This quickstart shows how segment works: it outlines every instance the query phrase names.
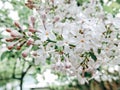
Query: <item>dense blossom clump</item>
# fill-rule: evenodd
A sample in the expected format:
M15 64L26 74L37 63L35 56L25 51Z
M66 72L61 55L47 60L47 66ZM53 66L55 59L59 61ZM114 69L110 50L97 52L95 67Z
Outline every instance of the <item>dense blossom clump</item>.
M40 0L38 5L37 3L30 0L28 0L29 2L25 5L37 12L37 14L34 14L34 18L33 15L30 19L30 21L29 26L27 31L24 31L20 25L16 22L14 25L20 29L19 31L15 30L7 29L5 30L10 33L11 37L6 39L6 41L11 43L11 45L7 48L11 50L15 47L19 50L24 44L27 48L23 50L21 55L25 58L29 56L30 54L34 59L35 57L35 64L39 65L41 63L45 64L47 59L49 59L52 64L52 69L60 71L66 73L70 75L74 75L78 77L80 83L82 84L86 82L91 78L93 78L97 75L101 75L97 73L100 71L98 69L100 66L109 65L110 63L115 64L120 64L119 57L120 59L120 18L113 17L112 15L105 13L102 7L99 2L100 1L95 0L91 0L90 2L85 3L81 6L78 6L76 0ZM90 77L86 76L86 72L90 74ZM35 46L37 46L37 49L34 49Z

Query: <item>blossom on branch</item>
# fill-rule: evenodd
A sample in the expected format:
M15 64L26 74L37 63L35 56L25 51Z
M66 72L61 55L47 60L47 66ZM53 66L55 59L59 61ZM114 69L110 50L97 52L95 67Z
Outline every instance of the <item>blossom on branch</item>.
M109 63L114 62L113 64L120 64L120 63L114 63L119 60L120 54L120 18L112 17L111 18L109 14L105 13L101 5L100 4L99 0L92 0L91 2L85 3L81 6L78 6L76 0L41 0L39 1L39 5L34 3L30 0L28 0L29 2L25 5L31 9L36 8L37 13L35 17L31 17L31 23L30 23L27 31L22 30L21 32L17 31L13 31L10 29L5 30L11 34L11 38L6 40L7 42L12 41L10 42L14 42L14 38L20 43L19 45L21 48L24 44L27 49L25 49L22 53L23 58L27 57L30 52L32 52L31 56L34 58L36 63L46 63L46 61L50 61L54 70L58 70L59 71L64 72L70 75L75 75L78 79L78 81L82 84L87 83L90 78L94 78L96 74L96 72L99 72L98 68L105 65L109 65ZM23 28L17 23L14 25L20 29ZM91 77L86 76L85 72L86 73L90 73ZM8 47L10 50L14 47L10 46ZM37 50L32 47L34 47L38 46ZM32 34L28 36L28 32ZM16 43L15 45L12 46L16 46ZM37 27L34 26L36 25Z

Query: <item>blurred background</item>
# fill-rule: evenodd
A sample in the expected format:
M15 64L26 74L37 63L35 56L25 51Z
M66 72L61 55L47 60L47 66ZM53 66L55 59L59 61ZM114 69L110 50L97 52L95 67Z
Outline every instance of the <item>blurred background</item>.
M120 66L116 65L117 66L105 67L101 67L100 69L102 73L101 77L97 77L93 80L90 80L89 84L80 85L75 77L69 77L60 73L54 73L50 68L49 62L46 62L49 64L45 66L44 67L40 65L39 66L35 65L32 65L31 61L31 57L26 60L22 59L20 53L22 52L20 51L16 53L13 49L12 51L8 51L6 47L7 43L5 43L5 39L4 38L8 36L5 32L6 27L15 29L14 24L13 26L14 21L19 21L24 26L21 26L25 28L28 26L27 21L28 21L28 17L32 15L33 11L29 9L29 8L25 6L25 2L28 0L0 0L0 90L46 90L120 90ZM116 17L120 17L120 0L100 0L101 3L106 13L110 13L114 16ZM89 1L87 0L77 0L78 4L81 5L85 2Z

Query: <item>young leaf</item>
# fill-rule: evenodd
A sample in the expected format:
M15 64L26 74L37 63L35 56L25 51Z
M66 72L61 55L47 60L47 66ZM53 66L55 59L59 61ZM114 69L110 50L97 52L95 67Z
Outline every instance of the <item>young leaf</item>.
M9 57L10 51L6 51L2 53L0 60L4 60L4 59Z
M93 52L89 52L90 57L95 61L97 60L97 58L94 54Z

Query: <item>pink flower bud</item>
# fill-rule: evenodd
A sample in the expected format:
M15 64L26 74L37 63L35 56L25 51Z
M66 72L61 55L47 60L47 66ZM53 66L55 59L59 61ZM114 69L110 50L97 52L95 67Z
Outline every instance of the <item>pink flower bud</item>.
M12 45L7 47L9 50L12 50L14 46Z
M7 32L11 32L11 29L6 29Z
M24 58L28 56L28 52L27 51L23 51L25 52L22 52L22 55Z
M22 46L27 42L25 41L21 42L19 42L19 45L15 48L18 50L20 50Z
M14 38L10 38L6 39L7 42L11 42L16 39Z
M36 31L34 28L30 27L29 26L29 31L33 33L37 32Z
M34 18L32 15L31 20L33 27L35 24L35 20L36 22L35 16Z
M19 23L18 22L14 22L14 25L19 28L21 29L21 27Z
M29 48L27 49L22 52L22 56L25 57L27 57L29 53Z
M22 55L24 58L27 57L32 47L31 45L30 47L29 47L22 52Z
M27 41L27 46L29 46L33 44L34 40L31 38Z
M14 37L22 37L22 36L18 31L14 30L15 31L10 32L11 36Z
M10 50L13 49L14 46L16 46L17 42L10 42L8 46L6 47Z
M18 45L16 49L19 50L22 48L19 46Z
M35 51L33 51L32 54L34 56L38 56L37 52Z

